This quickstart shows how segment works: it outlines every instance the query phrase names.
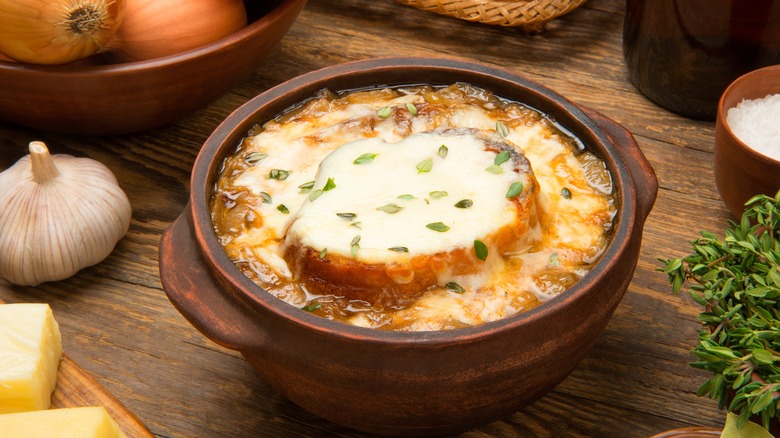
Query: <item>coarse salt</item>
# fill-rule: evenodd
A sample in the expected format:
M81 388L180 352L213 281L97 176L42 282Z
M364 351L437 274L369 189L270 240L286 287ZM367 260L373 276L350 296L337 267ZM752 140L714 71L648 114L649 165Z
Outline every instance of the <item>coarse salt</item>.
M726 121L734 134L745 144L761 154L780 161L780 94L772 94L763 98L752 100L744 99L736 106L727 111Z

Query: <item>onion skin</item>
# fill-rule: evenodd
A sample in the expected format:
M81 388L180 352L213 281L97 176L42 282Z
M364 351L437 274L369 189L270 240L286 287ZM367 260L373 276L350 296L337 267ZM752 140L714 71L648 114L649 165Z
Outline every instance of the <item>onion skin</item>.
M64 64L86 57L102 49L118 29L122 22L126 0L0 0L0 16L2 20L0 27L0 53L16 61L37 64Z
M197 48L229 35L245 27L247 23L246 11L243 0L127 0L126 11L123 24L108 45L108 50L113 51L122 62L128 62L158 58L175 54Z

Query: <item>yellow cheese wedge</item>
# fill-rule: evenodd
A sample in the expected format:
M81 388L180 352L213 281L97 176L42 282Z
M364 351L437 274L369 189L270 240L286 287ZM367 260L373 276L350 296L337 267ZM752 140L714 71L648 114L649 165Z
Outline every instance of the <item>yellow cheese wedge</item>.
M50 407L52 393L56 384L57 372L62 353L61 336L58 325L48 304L0 304L0 414L46 409Z
M79 407L75 408L53 409L0 415L0 438L16 438L20 437L33 438L113 438L126 436L119 428L117 424L104 407Z

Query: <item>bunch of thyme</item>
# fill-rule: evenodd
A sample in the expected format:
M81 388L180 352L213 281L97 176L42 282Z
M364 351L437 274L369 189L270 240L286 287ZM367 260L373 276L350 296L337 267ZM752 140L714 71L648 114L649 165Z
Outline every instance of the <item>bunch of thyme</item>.
M711 372L713 376L703 383L697 392L699 396L708 395L718 401L720 410L728 406L728 411L739 414L738 427L744 426L751 416L759 416L764 427L769 428L769 421L780 411L780 192L774 198L761 194L749 200L739 223L730 221L722 241L710 232L701 232L701 237L691 243L693 253L683 258L666 260L659 259L665 266L661 270L667 274L675 295L686 282L690 282L689 293L703 309L698 318L703 324L698 343L691 352L699 359L689 365Z

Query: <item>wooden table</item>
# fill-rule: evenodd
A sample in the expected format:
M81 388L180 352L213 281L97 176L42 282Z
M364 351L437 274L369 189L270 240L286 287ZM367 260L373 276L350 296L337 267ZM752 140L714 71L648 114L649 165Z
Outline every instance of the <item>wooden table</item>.
M297 22L260 68L233 90L204 109L165 128L132 135L85 139L0 123L0 169L5 169L25 154L29 140L44 140L54 152L95 158L113 170L133 205L133 215L129 233L106 260L66 280L32 288L12 286L0 279L0 301L50 303L61 326L65 351L129 408L159 437L227 437L364 436L306 413L276 393L254 373L238 353L221 348L202 336L172 307L161 288L158 271L158 243L162 233L185 206L191 167L202 143L226 116L252 97L274 85L311 70L351 60L404 55L465 58L503 67L546 85L579 104L594 107L632 131L660 180L659 197L646 225L641 255L634 280L608 326L584 361L550 394L512 417L465 432L462 437L550 436L645 437L670 429L688 426L722 427L725 415L712 400L694 394L707 375L688 366L699 325L695 319L699 311L687 294L674 297L656 259L687 255L689 242L703 229L721 234L729 216L715 186L712 167L714 123L688 120L663 110L644 98L628 81L621 50L623 2L616 0L591 0L571 14L550 23L546 32L528 37L515 30L470 23L421 11L387 0L310 0Z

